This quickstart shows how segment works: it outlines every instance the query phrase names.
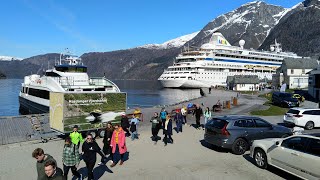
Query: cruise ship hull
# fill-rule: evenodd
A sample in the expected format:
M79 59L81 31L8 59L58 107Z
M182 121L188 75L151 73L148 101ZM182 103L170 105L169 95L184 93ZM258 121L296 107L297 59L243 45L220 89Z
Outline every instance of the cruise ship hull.
M163 87L168 88L199 88L210 87L210 85L203 82L202 82L195 80L159 80L161 83Z
M49 107L32 101L24 98L20 96L19 97L19 101L20 105L19 110L20 114L38 114L49 113Z

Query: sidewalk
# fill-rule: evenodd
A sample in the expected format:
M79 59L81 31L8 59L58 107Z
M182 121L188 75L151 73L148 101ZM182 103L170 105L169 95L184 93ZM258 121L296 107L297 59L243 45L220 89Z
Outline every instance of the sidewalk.
M251 179L268 179L272 180L283 179L276 174L258 168L248 160L248 155L243 156L239 156L207 146L202 140L204 131L202 130L197 130L189 126L183 126L183 133L173 134L174 144L169 144L165 147L161 140L155 146L151 139L150 124L148 130L140 130L140 139L132 141L127 137L127 145L129 154L129 158L122 166L118 165L111 169L109 161L106 166L95 166L94 173L96 178L103 179L143 179L182 179L186 180L193 179L197 179L201 180L208 179L242 179L246 180ZM32 151L38 147L43 148L45 152L53 156L57 160L59 168L63 165L61 160L63 145L63 140L57 141L50 141L44 144L24 143L20 147L19 144L2 146L0 148L1 165L0 166L0 180L15 179L36 179L36 175L35 160L31 156ZM86 174L85 164L82 160L79 167L81 173ZM96 141L102 147L101 138ZM71 179L71 172L69 172L69 179ZM158 134L162 137L162 131ZM96 159L100 160L100 156Z

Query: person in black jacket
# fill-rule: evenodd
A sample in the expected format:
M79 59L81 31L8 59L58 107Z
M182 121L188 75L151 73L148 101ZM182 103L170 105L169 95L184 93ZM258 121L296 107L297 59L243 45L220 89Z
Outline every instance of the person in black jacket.
M172 132L172 121L171 116L169 113L166 117L166 119L164 125L164 136L165 134L164 141L166 147L168 142L169 142L168 140L172 141L170 142L173 143Z
M124 114L122 114L121 122L121 126L122 128L126 133L126 137L130 136L131 135L129 131L130 123L128 117Z
M82 146L83 155L83 159L85 163L88 170L88 180L90 180L94 179L93 173L93 169L96 162L96 155L97 153L101 155L101 157L105 157L97 143L94 140L92 135L90 134L88 134L85 141Z
M203 114L202 108L201 108L199 104L196 104L196 107L193 113L194 116L195 114L196 120L196 125L197 129L200 129L200 119Z
M105 132L104 138L103 139L103 143L104 145L102 150L105 155L108 155L109 153L109 160L111 157L111 162L113 159L113 155L111 150L111 146L110 145L112 136L114 129L111 122L108 122L107 125ZM102 156L100 164L99 162L98 165L101 165L105 163L105 158L103 157Z

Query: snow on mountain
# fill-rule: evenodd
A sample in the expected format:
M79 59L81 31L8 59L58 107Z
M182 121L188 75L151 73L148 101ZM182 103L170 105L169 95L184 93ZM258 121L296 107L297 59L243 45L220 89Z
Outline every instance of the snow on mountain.
M282 6L272 5L266 3L262 1L254 1L243 5L236 9L224 14L217 17L211 21L202 29L198 35L189 42L191 46L200 47L204 43L209 41L211 34L217 31L221 32L229 42L230 44L234 45L238 45L238 41L242 39L246 41L245 48L252 48L256 49L261 45L268 33L275 25L275 23L280 17L285 10Z
M22 60L22 58L18 58L9 56L0 56L0 61L3 60L1 61L5 61L18 60Z
M187 42L196 36L200 31L196 32L186 35L170 40L165 42L161 44L149 44L137 47L140 48L157 49L167 49L175 47L178 48L182 46Z

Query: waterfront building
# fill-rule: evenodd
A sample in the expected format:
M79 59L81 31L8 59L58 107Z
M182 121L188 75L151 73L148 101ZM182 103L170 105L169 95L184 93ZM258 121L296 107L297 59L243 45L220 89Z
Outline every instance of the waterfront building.
M227 79L227 86L229 90L240 91L255 91L259 90L259 79L257 75L237 75L233 76L228 76Z
M318 66L318 64L317 60L309 58L287 58L285 59L284 59L282 64L280 68L277 69L276 74L274 74L272 78L273 86L278 87L283 83L287 84L289 90L290 89L303 89L308 88L308 76L310 75L306 74Z

